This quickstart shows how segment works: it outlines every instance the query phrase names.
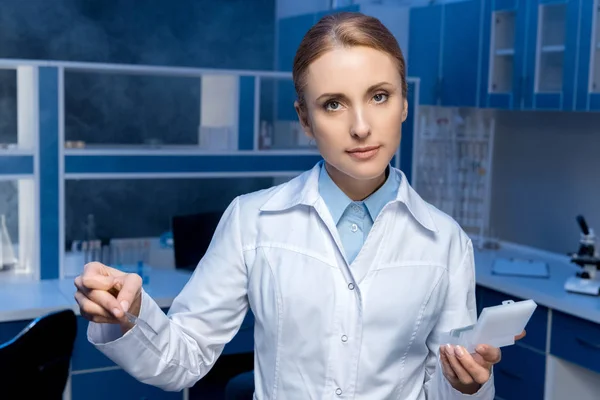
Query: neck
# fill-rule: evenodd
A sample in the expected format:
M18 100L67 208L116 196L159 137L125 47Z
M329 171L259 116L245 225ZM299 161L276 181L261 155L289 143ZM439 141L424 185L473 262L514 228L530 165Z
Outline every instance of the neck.
M385 182L387 169L379 176L373 179L361 180L353 178L343 173L334 167L327 163L326 162L325 167L327 172L335 184L353 201L361 201L365 199L380 188Z

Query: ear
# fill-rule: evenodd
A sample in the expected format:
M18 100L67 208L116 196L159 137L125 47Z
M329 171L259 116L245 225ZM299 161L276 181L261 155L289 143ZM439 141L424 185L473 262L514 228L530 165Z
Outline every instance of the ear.
M294 101L294 106L298 116L300 124L301 124L302 128L305 133L310 139L314 139L314 137L310 124L307 111L305 108L300 105L298 101Z
M406 99L404 99L403 104L402 122L405 122L407 118L408 114L408 103Z

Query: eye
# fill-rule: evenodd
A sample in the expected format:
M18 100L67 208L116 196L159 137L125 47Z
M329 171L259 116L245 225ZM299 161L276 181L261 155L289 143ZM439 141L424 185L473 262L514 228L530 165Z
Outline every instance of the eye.
M330 101L326 103L325 102L324 109L328 111L335 111L340 109L341 105L339 102L335 101Z
M374 99L376 103L383 103L388 100L388 95L384 93L379 93L373 96L373 101Z

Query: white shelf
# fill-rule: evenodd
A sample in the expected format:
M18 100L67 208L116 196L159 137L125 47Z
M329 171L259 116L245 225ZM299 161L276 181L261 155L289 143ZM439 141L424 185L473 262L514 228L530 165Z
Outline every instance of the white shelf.
M542 46L541 51L543 53L553 53L564 52L565 50L565 46L563 45L545 45L547 46Z
M512 48L507 48L505 49L499 49L495 50L495 55L498 56L514 56L515 52L516 51Z

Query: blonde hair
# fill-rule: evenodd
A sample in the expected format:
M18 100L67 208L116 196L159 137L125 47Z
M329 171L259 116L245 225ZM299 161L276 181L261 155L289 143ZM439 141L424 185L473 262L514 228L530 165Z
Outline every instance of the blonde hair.
M388 29L376 18L355 12L343 12L325 16L320 20L307 32L297 50L293 65L293 78L299 104L304 105L303 92L306 82L307 69L311 63L325 53L337 47L345 47L364 46L384 52L391 56L395 61L402 81L402 95L405 100L407 93L406 70L404 57L396 39Z

